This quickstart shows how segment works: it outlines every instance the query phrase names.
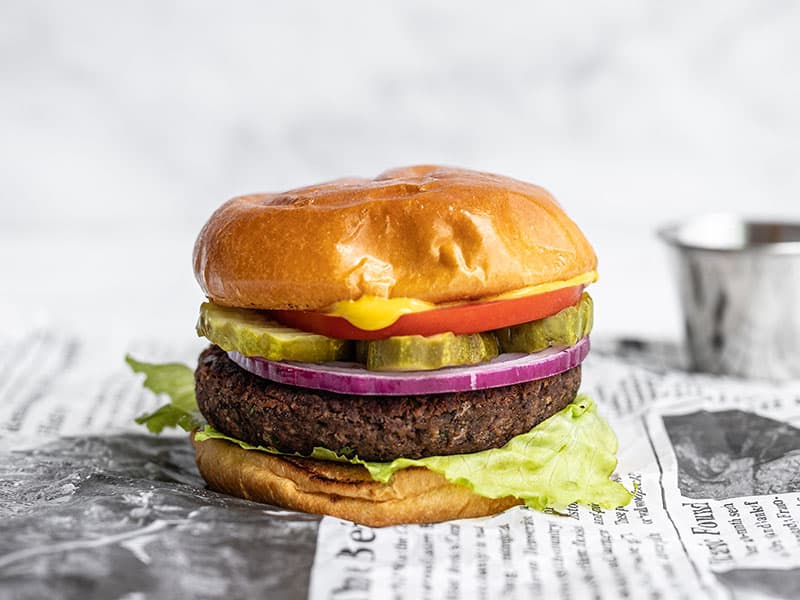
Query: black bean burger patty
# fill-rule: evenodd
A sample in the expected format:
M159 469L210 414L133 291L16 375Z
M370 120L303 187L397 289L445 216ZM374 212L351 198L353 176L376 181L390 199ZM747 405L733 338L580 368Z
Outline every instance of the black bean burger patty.
M398 457L419 458L427 456L469 453L501 446L514 436L528 431L542 421L565 407L574 399L580 384L580 366L548 378L494 389L416 396L356 396L295 387L266 380L247 372L231 361L223 350L212 345L201 353L195 376L197 401L201 411L210 424L223 433L254 445L272 446L284 452L310 453L316 445L370 461L389 461Z

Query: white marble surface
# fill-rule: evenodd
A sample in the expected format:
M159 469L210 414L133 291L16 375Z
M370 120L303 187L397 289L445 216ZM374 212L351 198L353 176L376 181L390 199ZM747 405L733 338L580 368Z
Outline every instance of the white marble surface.
M212 209L224 199L243 192L276 190L345 175L373 175L387 167L416 162L437 162L493 171L536 182L550 189L585 230L600 256L602 280L595 288L598 333L678 338L679 318L665 252L652 233L659 224L693 213L722 210L800 218L800 5L792 2L629 2L509 3L421 2L155 2L2 2L0 11L0 304L7 332L55 322L77 330L148 336L190 336L201 295L191 275L190 255L194 236Z

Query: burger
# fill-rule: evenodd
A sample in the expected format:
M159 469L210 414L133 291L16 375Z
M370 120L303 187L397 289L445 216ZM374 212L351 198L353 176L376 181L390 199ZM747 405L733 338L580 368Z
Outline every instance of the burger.
M617 440L590 398L580 394L581 363L588 353L593 306L584 288L597 279L595 253L583 234L549 193L540 187L505 177L457 168L415 166L389 170L373 179L343 179L284 192L236 197L216 210L200 232L194 248L194 273L208 300L200 308L197 332L210 340L194 371L174 365L150 365L127 359L134 370L146 373L145 386L170 395L170 404L138 419L153 431L176 425L189 429L199 471L212 490L286 508L334 516L373 526L431 522L493 514L518 504L557 511L576 501L611 508L628 502L631 493L610 477L616 466Z

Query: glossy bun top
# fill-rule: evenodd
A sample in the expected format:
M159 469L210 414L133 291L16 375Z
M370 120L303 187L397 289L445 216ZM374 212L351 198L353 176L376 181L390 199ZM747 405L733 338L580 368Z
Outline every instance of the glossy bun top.
M462 169L433 166L415 166L389 170L373 179L343 179L277 194L258 194L233 198L216 210L198 235L194 250L194 274L209 299L221 305L268 309L322 309L338 301L369 295L384 297L410 297L436 303L482 298L527 286L568 279L596 269L597 259L587 240L550 194L542 188L506 177Z

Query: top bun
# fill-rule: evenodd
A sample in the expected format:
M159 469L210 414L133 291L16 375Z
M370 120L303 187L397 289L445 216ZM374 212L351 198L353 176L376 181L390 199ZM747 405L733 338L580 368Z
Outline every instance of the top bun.
M435 303L475 299L534 285L571 278L595 269L597 258L587 240L550 194L542 188L510 178L467 170L434 166L415 166L388 170L374 179L343 179L278 194L262 194L237 197L220 206L202 229L194 247L194 269L197 280L210 300L221 305L265 309L322 309L338 301L369 295L384 297L411 297Z

